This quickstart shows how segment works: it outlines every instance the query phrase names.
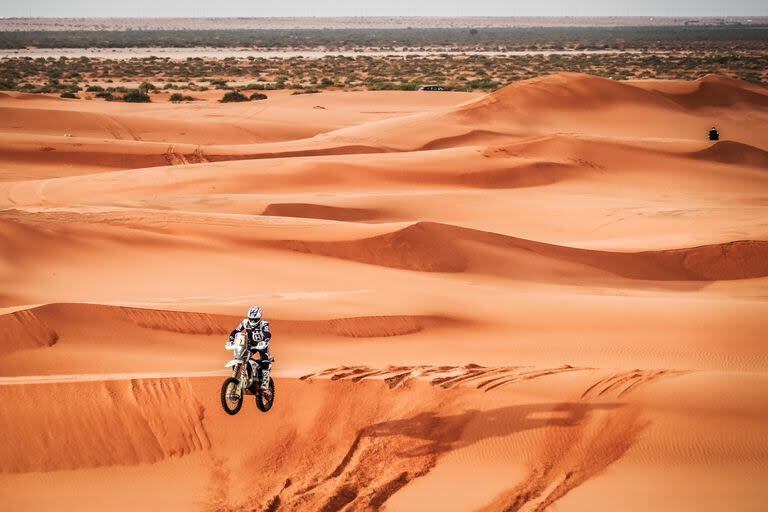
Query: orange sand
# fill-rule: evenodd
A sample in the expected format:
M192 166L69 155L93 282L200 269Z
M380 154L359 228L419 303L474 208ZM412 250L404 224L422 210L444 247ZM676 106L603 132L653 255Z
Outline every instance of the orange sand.
M276 92L266 101L230 106L211 101L133 105L0 93L0 497L5 510L350 510L675 511L762 510L768 497L768 348L768 90L714 75L694 82L614 81L576 74L561 74L512 85L494 93L329 92L297 96ZM262 415L248 399L238 417L225 416L218 402L227 333L250 303L262 304L275 332L277 399L274 410ZM724 140L710 144L704 135L716 123Z

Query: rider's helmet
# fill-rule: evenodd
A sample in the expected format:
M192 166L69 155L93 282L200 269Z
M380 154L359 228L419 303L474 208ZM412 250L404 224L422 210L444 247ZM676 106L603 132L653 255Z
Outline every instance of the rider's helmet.
M254 328L258 325L261 320L262 316L262 308L257 306L252 306L248 311L246 321L249 328Z

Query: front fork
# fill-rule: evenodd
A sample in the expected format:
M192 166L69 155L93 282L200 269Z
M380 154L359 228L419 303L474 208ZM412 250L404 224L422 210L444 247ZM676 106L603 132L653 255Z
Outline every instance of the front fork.
M239 364L233 367L232 377L238 380L238 385L235 391L236 396L238 399L242 395L245 388L245 385L247 378L245 367L243 364Z
M238 397L251 385L251 380L249 377L249 373L246 365L251 364L247 360L245 364L240 364L233 368L233 377L238 380L239 384L237 391Z

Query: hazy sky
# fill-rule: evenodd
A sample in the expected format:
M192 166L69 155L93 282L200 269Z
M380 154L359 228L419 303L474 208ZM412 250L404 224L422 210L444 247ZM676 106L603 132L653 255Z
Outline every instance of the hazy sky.
M197 17L325 16L562 16L768 16L768 1L764 0L546 0L525 1L503 0L285 0L278 2L265 0L45 0L0 0L0 17Z

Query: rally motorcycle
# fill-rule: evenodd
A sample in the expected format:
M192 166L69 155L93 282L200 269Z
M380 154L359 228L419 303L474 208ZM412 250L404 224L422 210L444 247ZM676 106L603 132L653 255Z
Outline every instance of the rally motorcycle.
M252 352L244 331L235 335L234 340L226 342L225 349L234 351L234 358L225 365L226 368L232 367L232 376L225 380L221 388L221 404L225 411L231 415L237 414L243 405L244 395L254 395L257 408L264 413L272 408L275 396L275 388L273 378L269 377L268 387L264 390L261 386L263 365L268 363L251 359ZM267 341L258 341L253 350L264 350L267 345Z

